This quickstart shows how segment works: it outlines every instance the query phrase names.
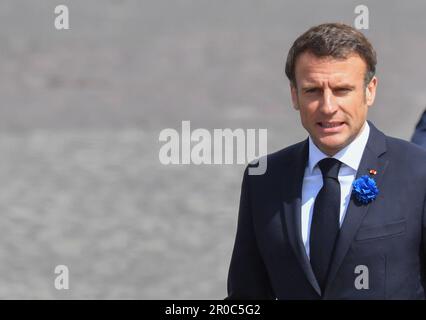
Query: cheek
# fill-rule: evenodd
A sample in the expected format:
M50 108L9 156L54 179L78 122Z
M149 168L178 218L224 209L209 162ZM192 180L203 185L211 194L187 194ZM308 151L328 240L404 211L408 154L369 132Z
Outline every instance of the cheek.
M310 131L310 128L313 128L315 125L316 121L314 115L314 111L313 113L310 109L302 108L300 112L301 121L303 126L306 130Z
M354 95L350 95L343 97L338 97L336 100L339 105L343 107L344 106L348 108L355 108L355 106L358 107L361 105L362 101L363 100L359 99L358 95L352 94Z
M360 103L356 109L355 111L356 117L359 121L364 120L367 116L368 110L368 106L364 103Z
M347 120L351 122L359 122L365 119L367 115L368 108L365 103L363 99L357 96L358 97L351 97L341 101L340 103L341 109L346 115L347 116Z

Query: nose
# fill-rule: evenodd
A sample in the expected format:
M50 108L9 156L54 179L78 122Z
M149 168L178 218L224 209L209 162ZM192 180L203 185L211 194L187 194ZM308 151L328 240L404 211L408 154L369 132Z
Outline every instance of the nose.
M324 90L323 93L322 98L320 102L320 110L325 114L333 114L338 108L338 106L335 98L331 90Z

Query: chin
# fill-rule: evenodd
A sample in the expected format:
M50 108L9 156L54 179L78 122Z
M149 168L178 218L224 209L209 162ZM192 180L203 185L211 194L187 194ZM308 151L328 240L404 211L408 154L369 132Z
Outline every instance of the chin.
M345 140L343 139L330 139L330 137L326 137L328 138L319 139L321 148L329 153L336 153L342 149L346 146Z

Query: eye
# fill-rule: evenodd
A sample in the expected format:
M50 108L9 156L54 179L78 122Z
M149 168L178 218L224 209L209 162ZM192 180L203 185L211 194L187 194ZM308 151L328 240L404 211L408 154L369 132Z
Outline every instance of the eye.
M309 88L311 89L306 89L305 92L308 93L314 93L318 91L318 89L316 88Z
M339 88L335 91L342 93L345 93L351 91L349 88Z

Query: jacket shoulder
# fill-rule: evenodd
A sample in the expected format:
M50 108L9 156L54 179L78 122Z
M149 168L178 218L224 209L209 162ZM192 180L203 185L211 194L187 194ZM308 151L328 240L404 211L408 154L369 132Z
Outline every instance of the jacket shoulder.
M386 136L387 153L387 157L394 163L402 170L407 173L410 173L410 175L415 176L421 179L426 179L426 149L419 146L415 144L398 138Z
M395 157L398 154L401 159L405 159L409 161L412 160L426 160L426 149L419 146L411 142L406 141L395 137L386 136L386 140L388 151L392 153Z
M305 146L307 142L307 140L305 140L282 149L267 155L268 164L276 164L276 163L280 164L283 162L290 161L300 154Z
M298 143L289 146L274 152L266 155L257 160L253 163L249 164L246 169L246 174L249 167L257 167L257 162L260 161L266 162L267 166L266 172L262 175L257 177L266 177L277 174L289 166L294 165L296 161L300 161L307 153L305 149L308 144L307 139Z

